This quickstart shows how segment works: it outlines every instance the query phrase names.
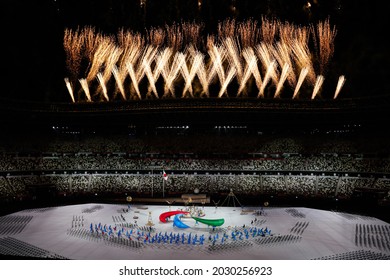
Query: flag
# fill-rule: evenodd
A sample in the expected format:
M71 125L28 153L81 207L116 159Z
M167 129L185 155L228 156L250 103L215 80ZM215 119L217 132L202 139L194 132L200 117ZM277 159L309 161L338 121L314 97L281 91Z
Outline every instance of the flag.
M168 176L166 172L165 171L164 169L163 171L163 178L164 180L168 180Z

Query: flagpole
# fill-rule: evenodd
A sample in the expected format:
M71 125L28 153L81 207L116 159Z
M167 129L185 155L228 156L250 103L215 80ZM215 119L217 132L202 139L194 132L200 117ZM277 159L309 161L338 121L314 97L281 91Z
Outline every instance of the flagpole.
M163 199L165 196L165 191L164 193L165 189L165 181L166 181L163 175L163 180L162 193Z

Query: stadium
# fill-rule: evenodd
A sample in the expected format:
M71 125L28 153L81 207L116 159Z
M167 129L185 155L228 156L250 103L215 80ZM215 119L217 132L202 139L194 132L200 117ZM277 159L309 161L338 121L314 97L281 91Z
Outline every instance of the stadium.
M185 22L147 29L144 33L120 30L116 35L109 35L90 27L75 29L68 27L62 33L64 68L54 94L47 100L1 96L0 114L3 131L0 140L0 255L6 259L271 259L390 259L390 182L389 135L386 130L390 112L390 95L378 89L367 95L353 92L357 83L348 86L349 75L334 69L334 53L338 62L336 31L327 18L304 26L265 18L241 20L239 15L217 22L215 30L198 22ZM139 13L145 16L149 3L141 0ZM166 219L160 216L173 210L182 212ZM207 1L195 1L200 11ZM214 219L225 223L213 225Z

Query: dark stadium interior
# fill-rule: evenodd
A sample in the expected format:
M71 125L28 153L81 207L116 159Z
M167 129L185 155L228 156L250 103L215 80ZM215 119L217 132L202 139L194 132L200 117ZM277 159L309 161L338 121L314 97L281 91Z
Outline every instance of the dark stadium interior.
M341 113L326 109L316 108L315 112L304 108L292 114L288 106L283 109L265 110L254 109L246 103L244 110L237 101L227 109L219 105L212 109L204 109L188 104L183 113L180 105L163 101L149 104L137 112L130 110L117 112L116 106L96 107L93 111L83 110L76 104L70 105L71 110L60 113L47 110L31 113L33 106L18 114L25 115L26 121L2 117L2 125L7 128L1 138L2 150L2 213L8 213L22 208L89 202L124 202L127 196L148 198L161 196L161 190L151 194L148 178L152 172L161 173L163 168L173 177L178 176L167 188L167 194L174 196L193 191L196 187L216 199L225 196L231 187L243 203L250 205L266 201L274 205L296 205L327 209L341 210L375 216L385 220L389 220L389 134L379 123L385 112L367 120L356 115L364 114L365 107L351 110L346 104ZM141 191L133 185L132 180L140 176L146 180ZM80 181L80 186L75 188L67 183L66 174ZM173 107L174 112L159 109L161 104ZM90 185L82 181L89 176L97 182ZM124 177L131 178L119 184L113 178ZM294 186L302 185L296 189L283 181L290 180ZM183 174L188 174L192 178L183 181ZM216 189L211 180L219 181Z
M272 206L298 206L371 215L390 223L390 135L389 131L390 99L388 78L389 52L385 39L387 11L371 2L334 0L295 1L207 0L198 1L162 0L129 1L45 0L38 4L33 1L6 1L4 13L8 22L3 22L6 49L0 104L0 216L23 209L91 202L126 203L126 197L140 198L158 198L162 196L157 177L165 170L172 179L166 187L167 196L175 197L198 189L216 200L225 197L231 188L245 205L266 203ZM240 97L178 98L144 98L140 100L121 100L85 102L71 102L63 79L68 73L63 43L64 29L93 26L105 34L113 34L121 27L143 33L146 28L169 25L182 21L203 23L205 34L216 32L218 22L231 18L241 21L253 18L260 21L264 15L302 26L329 18L336 27L335 51L325 80L333 82L325 85L321 96L317 98L285 98L293 93L291 88L277 98ZM337 77L342 74L348 78L338 98L332 98ZM239 83L232 84L227 91L237 91ZM154 175L157 189L151 192ZM163 88L161 80L156 81L158 89ZM147 86L140 82L141 90L147 90Z

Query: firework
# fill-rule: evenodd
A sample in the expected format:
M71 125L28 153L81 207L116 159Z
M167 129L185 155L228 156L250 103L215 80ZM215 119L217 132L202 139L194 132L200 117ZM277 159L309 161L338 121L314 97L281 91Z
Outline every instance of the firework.
M292 99L296 98L300 89L302 84L308 73L309 72L307 68L303 68L300 73L297 84L294 91Z
M158 77L160 74L159 67L156 67L154 74L151 68L151 63L154 59L154 57L150 57L151 60L145 59L142 60L142 64L143 72L146 76L149 82L149 89L147 95L148 96L150 95L151 91L153 92L156 98L159 98L157 90L155 83L156 83L156 78L154 77ZM162 52L164 53L162 54L167 53L170 55L171 52L169 48L165 48L167 52ZM161 56L157 56L157 58L164 64L166 62L161 59ZM157 64L158 65L161 63Z
M266 44L273 44L274 42L275 37L277 33L277 28L280 23L278 20L272 20L272 21L264 17L262 17L262 22L260 32L262 41Z
M77 78L80 73L83 56L83 52L85 40L85 29L91 32L90 28L86 28L82 31L78 30L74 31L66 29L64 33L64 48L66 56L66 65L72 80Z
M264 92L265 88L273 75L275 74L275 61L273 61L268 65L267 69L263 82L260 88L260 90L258 94L258 97L264 97Z
M180 71L182 64L185 60L185 55L182 53L176 53L173 58L173 60L170 68L168 64L165 64L165 66L162 71L162 75L165 81L164 89L164 93L163 97L168 97L170 93L172 97L175 97L174 82L174 81L177 77L178 72Z
M132 89L133 87L137 95L138 99L142 99L138 85L138 80L136 72L135 72L133 64L129 62L129 63L126 64L126 67L128 71L130 78L132 82Z
M276 45L276 48L272 49L274 56L278 62L279 65L283 65L284 68L288 64L288 68L292 68L291 52L291 48L288 46L292 43L290 41L288 45L285 43L278 42ZM296 82L296 77L294 72L293 69L288 69L291 71L286 72L287 77L283 77L283 79L287 79L289 83L291 86L295 86ZM279 84L284 73L282 70L281 76L279 80Z
M289 72L290 67L288 63L284 64L280 78L278 83L277 86L274 97L279 97L281 89L282 89L284 83L288 76L290 71Z
M334 40L337 32L335 28L332 29L329 22L329 18L326 21L318 23L317 28L313 27L312 29L314 34L313 35L314 42L316 46L317 50L317 54L319 62L319 74L325 74L326 72L327 66L334 53Z
M69 79L70 78L64 78L64 80L66 84L66 86L73 102L74 104L75 102L75 100L72 87L70 82Z
M186 55L192 59L192 61L190 61L191 65L190 69L188 69L186 62L187 61L184 61L180 64L182 65L181 69L181 73L185 81L185 85L183 89L182 97L183 97L187 96L186 95L187 90L193 98L194 97L193 93L192 82L196 75L202 62L203 58L201 54L197 52L192 49L188 50L189 55Z
M89 89L87 80L85 79L80 79L79 81L82 87L82 89L83 89L88 101L90 102L92 101Z
M133 85L137 88L139 83L145 75L146 75L150 82L151 80L153 84L150 84L156 97L158 98L158 95L157 90L154 85L154 77L151 70L150 66L154 60L157 53L158 53L158 49L156 47L148 46L144 52L143 53L138 65L137 65L138 70L135 74L136 77ZM141 99L141 96L138 89L137 93L139 98Z
M294 63L299 71L301 71L302 74L302 70L305 69L305 76L307 75L308 81L309 79L310 83L313 83L314 85L316 77L311 58L309 49L307 45L307 43L302 43L302 41L297 40L293 40L292 47L292 51L294 55Z
M255 46L258 42L260 36L260 32L258 28L258 22L254 20L247 20L246 22L240 23L238 25L237 31L239 39L240 39L241 45L244 48Z
M115 65L112 70L112 72L116 81L116 83L122 96L125 101L126 99L126 97L125 92L123 86L123 81L122 81L120 76L119 73L118 69Z
M208 75L206 67L204 63L204 55L200 53L199 54L200 58L199 61L198 70L196 73L197 76L202 87L202 91L200 95L204 94L205 95L208 97L209 97L209 79L210 75Z
M149 44L155 47L159 47L163 45L165 41L166 33L162 28L151 28L149 31L147 39Z
M184 41L187 45L190 45L196 49L198 49L202 47L202 42L201 33L204 27L203 23L196 24L198 23L191 23L183 22L182 25L182 30Z
M211 62L211 66L212 64L210 71L207 73L209 74L208 79L208 83L211 83L214 76L217 75L220 82L221 86L224 84L225 80L225 71L223 65L223 63L226 57L226 51L224 47L223 46L219 47L213 45L211 49L209 51L209 55Z
M100 86L102 90L103 96L106 100L107 101L109 101L109 98L107 92L107 88L105 82L105 80L102 74L103 73L98 73L97 76L97 78L100 84Z
M237 96L239 96L244 88L245 88L247 82L251 76L252 74L255 79L256 83L256 85L259 91L262 85L262 81L260 72L257 65L257 58L252 48L248 48L243 50L243 55L246 62L246 66L243 77L238 90Z
M336 99L338 96L346 80L344 75L341 75L338 80L337 87L336 85L336 90L334 95L334 99Z
M254 81L258 91L257 97L264 97L267 86L276 87L274 97L280 97L285 86L293 89L292 99L298 98L301 87L313 86L312 100L318 94L324 80L326 69L333 54L336 30L330 26L329 20L320 23L316 26L302 27L287 23L282 23L278 20L262 18L261 24L253 20L238 23L233 19L226 20L218 24L217 34L206 34L206 40L202 41L201 32L204 24L184 23L150 29L146 31L144 36L121 29L115 37L97 33L94 28L88 27L74 31L67 29L64 34L64 45L66 56L66 65L70 76L64 79L72 102L110 101L119 98L123 100L166 97L176 98L175 89L181 88L181 96L194 98L204 96L210 97L209 89L212 84L218 86L216 97L228 96L229 85L238 85L237 91L229 94L236 97L247 96ZM345 81L344 76L340 76L334 97L337 97ZM164 93L159 93L157 85L161 80ZM73 91L85 93L76 97ZM141 93L144 84L147 88L146 93ZM308 48L314 45L314 53ZM311 38L314 44L308 44Z
M218 26L218 39L222 41L226 38L234 38L236 35L236 23L235 19L228 19L224 21L219 23Z
M236 72L238 84L239 83L240 85L242 81L243 69L242 71L241 54L238 43L236 41L229 37L223 42L223 44L226 50L227 55L227 59L230 65L236 69L235 74Z
M112 74L114 70L115 67L116 69L116 63L121 55L123 50L117 47L113 46L111 49L109 56L108 54L104 67L105 65L104 71L102 75L103 82L106 86ZM106 96L105 97L108 101L108 96ZM104 89L107 90L107 89L108 88Z
M104 68L104 64L106 61L112 50L113 46L111 40L108 38L104 38L106 39L102 40L93 56L92 63L89 71L86 78L88 82L89 82L96 78L98 72L100 72L101 68Z
M316 80L316 82L314 86L314 89L313 90L311 99L313 99L317 96L320 91L322 85L324 81L324 77L321 75L319 75Z
M236 74L236 69L233 67L231 67L228 72L227 76L224 79L222 83L221 81L221 86L220 91L218 95L218 97L222 97L225 93L227 97L228 96L227 89L228 85L232 79L233 79Z
M273 52L273 47L264 43L259 44L256 49L261 61L267 72L266 73L267 78L267 82L270 77L276 85L278 82L278 72L276 66L276 61L272 54L276 52L274 50Z

